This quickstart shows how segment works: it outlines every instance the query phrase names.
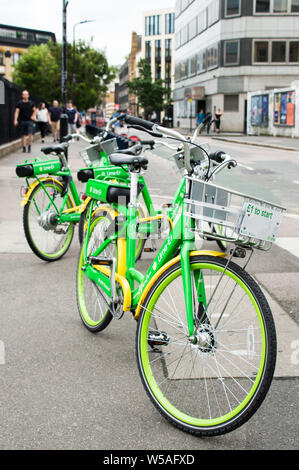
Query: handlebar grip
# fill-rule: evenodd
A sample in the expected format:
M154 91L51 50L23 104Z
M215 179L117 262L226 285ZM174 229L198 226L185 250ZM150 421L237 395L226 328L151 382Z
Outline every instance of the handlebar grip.
M62 138L62 142L67 142L71 140L72 140L72 136L73 135L69 134L67 135Z
M141 145L150 145L148 146L153 147L155 145L155 141L153 140L142 140L141 143Z
M155 123L138 118L129 115L125 115L125 121L127 124L140 126L141 127L150 131L152 131L154 124Z
M144 127L137 125L130 125L128 126L129 128L131 127L137 130L144 132L146 132L155 137L162 138L163 136L163 135L156 132L154 132L144 128Z
M210 154L209 153L209 158L214 161L218 163L222 163L225 159L225 152L219 150L219 151L214 152Z

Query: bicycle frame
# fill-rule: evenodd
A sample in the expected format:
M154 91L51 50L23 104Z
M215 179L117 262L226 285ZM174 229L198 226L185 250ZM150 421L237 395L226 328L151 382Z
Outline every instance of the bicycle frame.
M88 256L87 252L94 201L93 199L89 210L88 227L84 245L84 265L82 269L87 277L98 284L110 298L115 288L112 284L116 281L121 284L124 294L124 311L133 311L136 320L139 316L141 302L155 280L159 276L172 264L180 260L182 267L182 275L188 326L190 336L194 333L193 312L193 304L190 261L190 254L194 249L195 236L193 230L194 220L185 216L185 203L182 196L185 192L188 181L184 179L177 192L179 201L177 212L182 207L182 214L176 216L173 227L146 273L143 274L135 268L135 257L137 222L137 207L130 203L128 207L111 204L114 209L125 216L125 222L121 228L107 237L102 244L96 251ZM114 276L111 269L107 268L105 260L100 258L101 254L110 243L117 243L117 271ZM206 308L204 283L200 283L197 293L198 299ZM200 253L224 257L224 254L212 251L206 251ZM181 248L180 256L173 258L180 246ZM88 261L92 258L97 261L93 265ZM136 282L139 286L134 288Z

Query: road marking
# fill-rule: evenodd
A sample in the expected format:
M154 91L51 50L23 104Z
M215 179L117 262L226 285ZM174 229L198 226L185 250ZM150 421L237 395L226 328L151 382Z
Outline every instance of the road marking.
M237 161L237 166L244 168L250 171L255 171L254 168L247 166L238 162Z
M276 244L281 248L286 250L292 254L293 255L299 258L299 237L282 237L276 239Z

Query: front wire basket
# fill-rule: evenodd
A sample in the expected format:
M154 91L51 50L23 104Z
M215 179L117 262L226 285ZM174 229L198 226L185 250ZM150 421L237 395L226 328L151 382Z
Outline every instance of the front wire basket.
M87 167L100 162L101 157L100 154L100 148L98 143L97 143L86 148L79 152L80 156L82 157Z
M214 184L186 176L190 184L189 197L185 198L185 216L195 219L195 229L203 239L210 239L221 240L249 248L250 247L266 250L270 248L275 239L282 221L283 213L286 209L281 206L244 194L221 187Z

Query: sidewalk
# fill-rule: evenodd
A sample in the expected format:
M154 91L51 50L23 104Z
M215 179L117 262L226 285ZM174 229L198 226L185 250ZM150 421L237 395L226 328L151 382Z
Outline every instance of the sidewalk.
M268 136L265 135L261 136L240 134L236 133L228 133L224 132L219 134L212 132L208 136L205 132L201 136L212 138L213 140L217 140L241 144L272 148L286 150L295 151L299 151L299 139L295 138ZM175 128L177 131L184 135L189 135L191 134L189 129Z

